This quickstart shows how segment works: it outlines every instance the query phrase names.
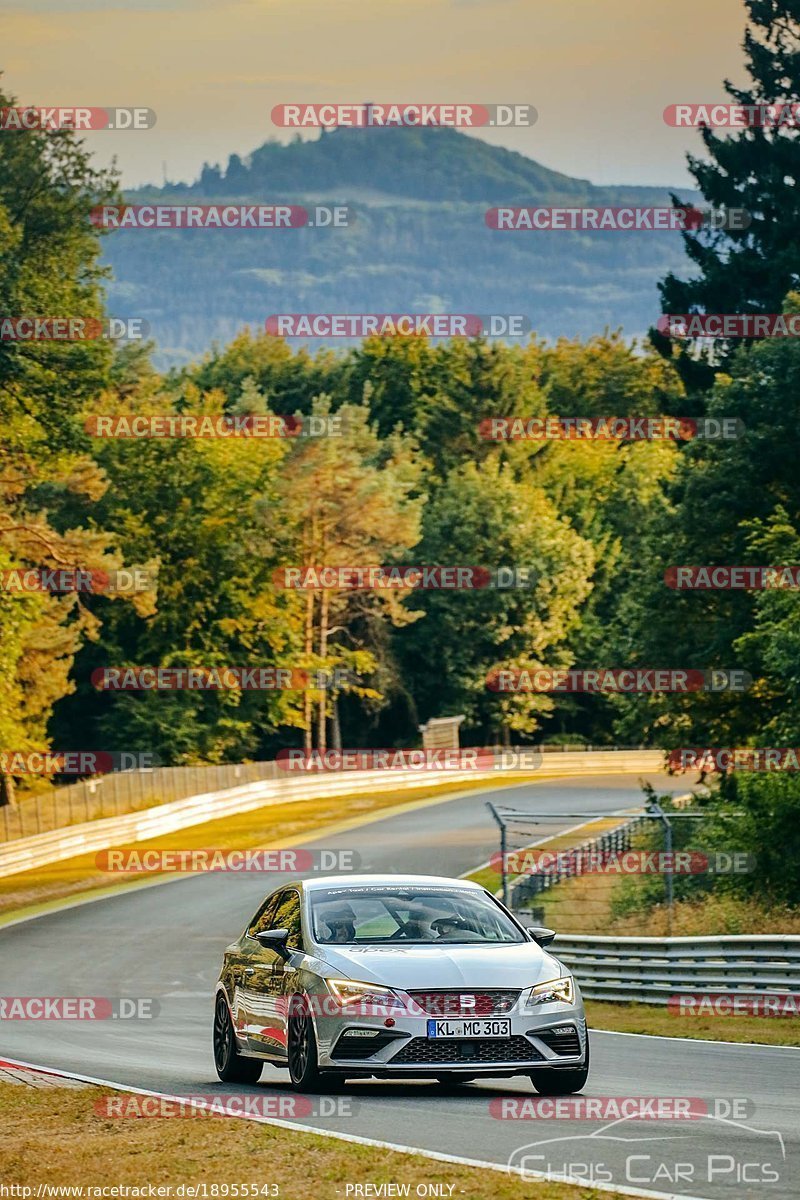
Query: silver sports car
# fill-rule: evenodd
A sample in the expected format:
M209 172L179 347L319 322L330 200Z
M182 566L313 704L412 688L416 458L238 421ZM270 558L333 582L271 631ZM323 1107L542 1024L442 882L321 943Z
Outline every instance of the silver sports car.
M322 1090L347 1077L433 1077L446 1084L465 1083L478 1076L528 1075L538 1093L563 1095L583 1088L590 1064L584 1007L570 971L543 948L556 936L550 929L525 929L505 907L480 885L463 880L421 875L351 875L284 884L264 901L238 940L226 949L216 992L213 1043L216 1071L223 1081L256 1082L265 1062L287 1067L297 1090Z

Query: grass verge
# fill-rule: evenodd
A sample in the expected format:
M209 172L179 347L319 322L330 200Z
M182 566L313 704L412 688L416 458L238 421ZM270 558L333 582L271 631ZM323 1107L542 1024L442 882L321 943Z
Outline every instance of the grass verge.
M800 1017L762 1017L742 1015L720 1016L707 1015L695 1016L668 1012L666 1006L631 1003L617 1003L587 1000L585 1004L589 1025L594 1029L661 1036L684 1037L702 1040L715 1040L745 1043L759 1043L778 1046L800 1046Z
M94 1105L107 1094L103 1089L32 1088L0 1083L0 1175L5 1183L36 1188L40 1184L86 1187L124 1185L147 1188L148 1184L173 1187L206 1183L210 1196L212 1185L279 1183L280 1200L345 1200L347 1183L406 1184L412 1197L418 1185L445 1184L444 1193L463 1200L517 1200L528 1195L534 1200L603 1200L603 1194L592 1188L521 1180L520 1176L448 1163L228 1117L156 1118L110 1118L97 1115Z

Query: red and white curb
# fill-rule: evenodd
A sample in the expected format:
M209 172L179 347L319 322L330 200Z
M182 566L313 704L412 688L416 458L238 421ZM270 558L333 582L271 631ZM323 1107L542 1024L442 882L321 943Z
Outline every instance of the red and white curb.
M25 1065L10 1060L0 1059L0 1083L6 1083L31 1086L37 1088L63 1088L82 1089L87 1088L89 1084L80 1080L47 1069Z

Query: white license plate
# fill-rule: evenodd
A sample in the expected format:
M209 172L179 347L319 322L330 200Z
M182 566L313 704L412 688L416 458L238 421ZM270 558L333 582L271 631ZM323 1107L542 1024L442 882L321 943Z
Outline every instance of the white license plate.
M510 1019L480 1018L470 1019L429 1019L427 1023L427 1038L501 1038L510 1036Z

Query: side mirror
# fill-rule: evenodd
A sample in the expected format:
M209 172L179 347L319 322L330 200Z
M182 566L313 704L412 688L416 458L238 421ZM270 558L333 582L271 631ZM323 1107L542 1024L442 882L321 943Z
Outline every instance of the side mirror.
M260 944L266 948L272 949L279 953L283 954L287 954L287 943L289 932L287 928L274 928L258 932L255 937Z
M540 926L531 926L527 928L528 937L539 945L543 947L552 943L556 936L556 931L546 927Z

